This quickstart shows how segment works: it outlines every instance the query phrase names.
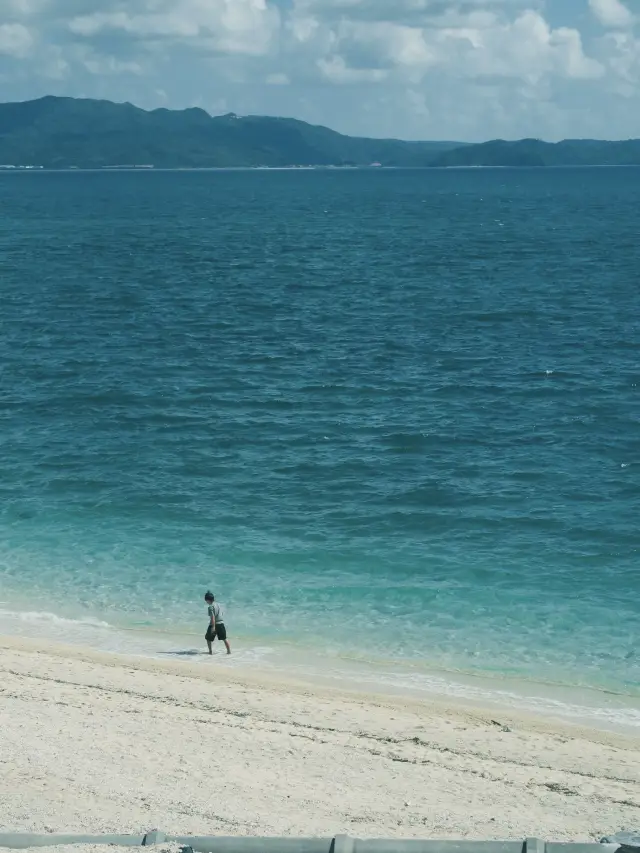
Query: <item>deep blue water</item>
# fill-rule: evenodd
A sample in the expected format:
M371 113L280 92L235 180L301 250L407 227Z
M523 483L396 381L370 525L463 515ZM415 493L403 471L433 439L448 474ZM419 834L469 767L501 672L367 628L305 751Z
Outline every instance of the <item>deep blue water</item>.
M153 631L202 634L204 588L212 586L227 606L229 628L239 650L313 649L333 662L338 654L432 671L495 674L538 682L596 686L640 696L640 241L640 169L424 171L0 174L0 630L18 617L42 631L41 612L67 618L66 629L97 620L128 632L130 643Z

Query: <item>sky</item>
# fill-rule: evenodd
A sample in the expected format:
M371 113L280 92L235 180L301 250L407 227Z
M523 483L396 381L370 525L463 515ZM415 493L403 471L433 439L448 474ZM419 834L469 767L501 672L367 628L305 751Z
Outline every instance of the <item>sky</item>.
M550 140L583 137L615 139L640 137L640 0L0 0L0 101L26 100L47 94L129 101L144 108L201 106L213 115L227 113L291 116L355 135L417 139L480 141L493 138L539 137Z

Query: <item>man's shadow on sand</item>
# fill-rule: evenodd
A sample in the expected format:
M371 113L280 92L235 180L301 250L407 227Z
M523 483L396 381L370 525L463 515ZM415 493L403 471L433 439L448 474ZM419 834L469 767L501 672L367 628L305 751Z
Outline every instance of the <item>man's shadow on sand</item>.
M194 649L185 649L187 650L163 651L159 654L165 655L186 657L190 657L204 655L208 656L208 652Z

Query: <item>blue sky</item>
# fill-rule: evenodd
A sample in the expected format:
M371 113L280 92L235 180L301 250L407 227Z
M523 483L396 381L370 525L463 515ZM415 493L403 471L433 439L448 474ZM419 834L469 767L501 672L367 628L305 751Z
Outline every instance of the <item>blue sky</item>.
M48 94L127 100L146 108L200 106L214 114L228 111L292 116L354 134L422 139L476 140L533 136L554 140L565 137L640 138L640 0L0 0L0 101L21 100Z

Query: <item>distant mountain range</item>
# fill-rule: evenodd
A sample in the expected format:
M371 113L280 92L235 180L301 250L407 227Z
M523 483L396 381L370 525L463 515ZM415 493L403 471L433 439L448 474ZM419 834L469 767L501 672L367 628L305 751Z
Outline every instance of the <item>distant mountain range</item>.
M178 111L163 109L147 111L126 103L47 96L33 101L0 104L0 166L30 166L48 168L109 168L131 166L165 168L328 166L381 166L414 167L614 165L640 165L640 140L613 142L589 140L568 140L553 144L532 139L509 142L499 140L478 144L455 142L411 142L351 137L294 119L257 116L239 117L233 114L213 118L199 107Z
M582 139L566 140L556 143L550 143L535 139L525 139L517 141L492 140L488 142L461 147L437 153L432 165L454 167L468 166L531 167L640 165L640 140L608 141Z
M159 168L206 167L369 165L376 162L385 165L426 166L441 152L457 147L458 143L426 143L354 138L292 119L251 116L241 118L232 114L212 118L203 109L194 108L178 111L163 109L146 111L129 104L48 96L37 100L19 103L0 104L0 164L33 165L49 168L94 168L130 165L152 165Z

